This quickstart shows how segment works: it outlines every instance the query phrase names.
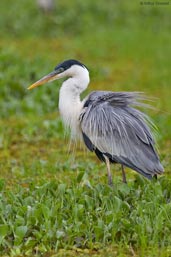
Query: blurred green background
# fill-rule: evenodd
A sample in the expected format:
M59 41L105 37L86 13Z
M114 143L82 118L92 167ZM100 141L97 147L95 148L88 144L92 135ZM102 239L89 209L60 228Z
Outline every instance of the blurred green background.
M71 58L75 58L83 62L90 69L91 83L87 92L96 89L120 91L142 91L150 97L157 97L152 105L157 109L149 112L159 129L158 141L162 152L171 148L171 100L171 78L170 74L171 60L171 25L170 20L171 4L167 5L156 4L150 5L140 1L117 1L109 0L106 4L104 0L93 1L89 0L85 1L70 1L66 0L54 2L54 9L47 14L39 8L36 1L8 1L2 0L0 20L1 27L0 34L0 66L0 99L1 119L7 120L11 117L23 117L28 120L30 115L36 118L57 111L58 93L60 82L53 83L29 92L27 90L28 85L54 69L59 62Z
M26 90L28 86L43 76L52 71L57 64L67 59L77 59L84 63L90 70L91 83L84 95L93 90L134 91L143 91L149 97L155 97L151 103L154 108L147 111L159 129L157 139L161 160L165 169L165 177L169 178L170 174L171 154L171 77L170 73L171 65L171 3L165 4L158 4L154 0L152 6L145 1L110 0L106 1L102 0L70 0L54 1L54 9L49 12L45 12L39 8L36 1L29 0L25 1L17 0L1 0L0 7L0 129L0 188L5 186L5 191L14 190L17 184L24 188L29 188L31 184L30 194L37 184L55 180L60 183L74 184L75 173L87 172L89 178L95 185L99 183L106 183L106 168L96 160L91 153L86 154L78 148L76 152L77 161L73 163L73 154L67 151L68 137L64 139L62 126L58 113L58 93L61 81L57 81L43 86L31 91ZM9 235L3 249L10 248L12 244L8 241L11 236L11 230L5 233ZM129 172L129 182L136 174ZM11 218L11 224L15 224L15 219ZM78 176L78 181L82 179L83 174ZM36 245L40 239L35 239ZM49 244L45 240L45 246Z
M89 90L97 89L130 90L144 91L150 96L154 96L159 98L156 103L159 110L169 112L170 108L170 77L171 37L170 33L171 27L170 18L171 6L155 6L143 5L138 1L131 2L125 1L114 1L110 0L106 3L104 0L94 1L70 1L66 0L60 1L56 1L54 10L50 13L46 15L38 8L35 1L22 1L16 0L15 3L11 0L7 2L2 0L0 20L1 28L0 32L1 62L1 79L0 83L1 111L1 116L6 117L10 115L24 115L28 112L46 113L55 110L57 95L58 88L55 84L46 86L30 93L26 89L28 85L43 75L50 71L60 62L69 58L76 58L80 60L88 66L91 72L92 81ZM167 120L167 112L165 116Z

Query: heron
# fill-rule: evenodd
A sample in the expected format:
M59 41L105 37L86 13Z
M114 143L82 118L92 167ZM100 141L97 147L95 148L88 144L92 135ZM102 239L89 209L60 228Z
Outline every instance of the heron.
M141 103L143 96L138 92L124 92L102 91L93 91L81 101L80 94L87 88L90 81L89 72L88 68L78 60L70 59L58 64L53 71L28 87L29 90L49 82L63 78L65 79L59 91L59 111L65 126L70 128L71 134L71 138L76 138L82 140L90 151L95 153L98 158L107 165L108 185L113 185L113 182L110 165L112 163L119 163L121 166L123 182L127 183L125 171L125 166L139 173L148 179L151 179L159 174L162 174L164 170L159 158L155 145L155 142L152 130L149 116L137 108Z

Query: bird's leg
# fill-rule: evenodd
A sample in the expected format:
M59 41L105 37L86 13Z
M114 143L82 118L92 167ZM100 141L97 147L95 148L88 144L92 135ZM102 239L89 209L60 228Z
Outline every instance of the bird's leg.
M113 186L113 182L111 173L110 168L110 163L109 159L105 156L104 156L107 168L108 180L108 184L111 186Z
M153 175L154 180L157 181L158 178L156 173L155 175Z
M123 183L127 183L126 176L125 172L124 167L125 166L121 165L122 173L122 179Z

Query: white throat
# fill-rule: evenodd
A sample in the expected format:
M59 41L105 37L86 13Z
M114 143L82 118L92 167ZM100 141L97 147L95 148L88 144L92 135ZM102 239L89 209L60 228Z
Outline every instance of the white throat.
M69 73L65 75L72 76L70 78L63 82L62 86L61 86L59 94L59 110L63 121L65 126L70 128L71 132L71 137L74 138L78 137L77 138L81 137L81 132L79 126L79 117L84 104L80 99L80 95L87 87L89 83L89 73L87 69L79 66L74 66L67 72Z

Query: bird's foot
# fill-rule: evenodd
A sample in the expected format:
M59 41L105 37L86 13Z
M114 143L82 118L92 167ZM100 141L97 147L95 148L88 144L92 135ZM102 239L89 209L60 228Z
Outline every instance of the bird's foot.
M108 184L111 188L112 187L114 186L113 181L111 176L109 176L108 179Z
M124 177L122 180L123 183L127 184L127 181Z

